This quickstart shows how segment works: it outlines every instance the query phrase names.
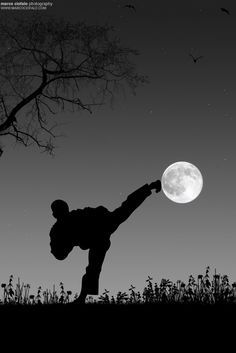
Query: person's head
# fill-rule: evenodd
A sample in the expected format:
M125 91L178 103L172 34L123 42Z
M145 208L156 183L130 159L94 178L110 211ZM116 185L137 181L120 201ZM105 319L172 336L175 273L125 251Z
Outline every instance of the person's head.
M69 212L69 207L67 203L63 200L58 199L58 200L53 201L51 205L52 213L53 215L57 220L62 218L66 216Z

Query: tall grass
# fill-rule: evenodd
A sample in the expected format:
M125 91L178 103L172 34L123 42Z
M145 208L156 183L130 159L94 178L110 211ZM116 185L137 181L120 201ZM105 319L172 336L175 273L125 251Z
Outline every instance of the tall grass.
M27 304L32 305L39 304L37 305L44 304L54 304L59 303L63 304L69 303L69 298L72 293L71 291L65 292L63 283L61 281L59 285L60 289L59 295L55 289L55 285L53 285L53 291L47 289L43 291L40 285L37 290L37 294L30 294L30 284L20 283L20 279L18 277L18 281L15 285L15 289L13 286L13 275L10 275L8 284L2 283L0 288L3 288L3 294L0 300L0 304Z
M196 279L190 274L188 284L179 280L175 283L167 279L162 279L160 283L153 283L153 278L148 276L145 287L142 292L136 291L133 285L128 289L128 293L119 291L115 296L109 296L109 292L106 288L103 293L95 300L91 295L85 300L89 304L137 304L170 303L201 303L205 304L226 303L236 303L236 282L230 284L228 276L217 274L216 270L210 279L210 267L208 266L204 275L198 275ZM1 287L3 290L2 298L0 300L0 304L19 304L30 305L53 304L66 304L78 297L78 293L75 294L73 299L69 299L73 292L64 290L64 286L61 281L59 285L59 294L55 289L55 284L52 290L44 290L39 286L36 294L30 294L30 284L21 283L19 278L14 288L13 283L13 275L11 275L8 284L2 283Z

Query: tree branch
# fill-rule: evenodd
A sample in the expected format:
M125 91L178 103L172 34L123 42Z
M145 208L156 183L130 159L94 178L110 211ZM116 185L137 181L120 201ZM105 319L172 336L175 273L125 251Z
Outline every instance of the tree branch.
M48 114L56 115L57 112L62 111L68 107L85 109L92 114L92 107L105 104L107 97L112 99L123 81L134 90L139 83L144 83L144 77L137 74L133 65L128 59L128 55L137 55L137 51L121 46L118 38L111 38L110 34L113 28L108 26L90 26L80 22L74 24L48 17L27 15L23 17L19 15L19 18L0 22L0 43L1 47L0 60L0 136L10 135L27 147L31 141L40 147L53 151L53 145L51 139L57 137L54 132L55 125L50 127ZM45 138L48 134L50 139L45 144Z

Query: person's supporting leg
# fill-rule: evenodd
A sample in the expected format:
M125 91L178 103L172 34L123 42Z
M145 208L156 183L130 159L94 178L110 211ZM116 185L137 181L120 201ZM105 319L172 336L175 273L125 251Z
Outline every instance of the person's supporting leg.
M92 295L97 295L99 292L99 278L102 267L105 257L107 251L110 247L110 241L108 241L104 244L99 244L99 246L91 248L89 251L88 258L88 265L86 268L86 272L82 279L82 283L81 290L79 297L75 302L78 303L84 303L87 295L91 294Z

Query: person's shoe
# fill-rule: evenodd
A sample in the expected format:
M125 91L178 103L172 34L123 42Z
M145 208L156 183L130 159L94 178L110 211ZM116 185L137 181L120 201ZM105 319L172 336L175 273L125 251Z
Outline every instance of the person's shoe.
M160 192L162 188L161 181L159 180L156 181L151 183L150 185L153 190L154 188L156 193Z
M85 303L85 299L79 298L78 298L73 301L68 304L79 305L84 305Z

